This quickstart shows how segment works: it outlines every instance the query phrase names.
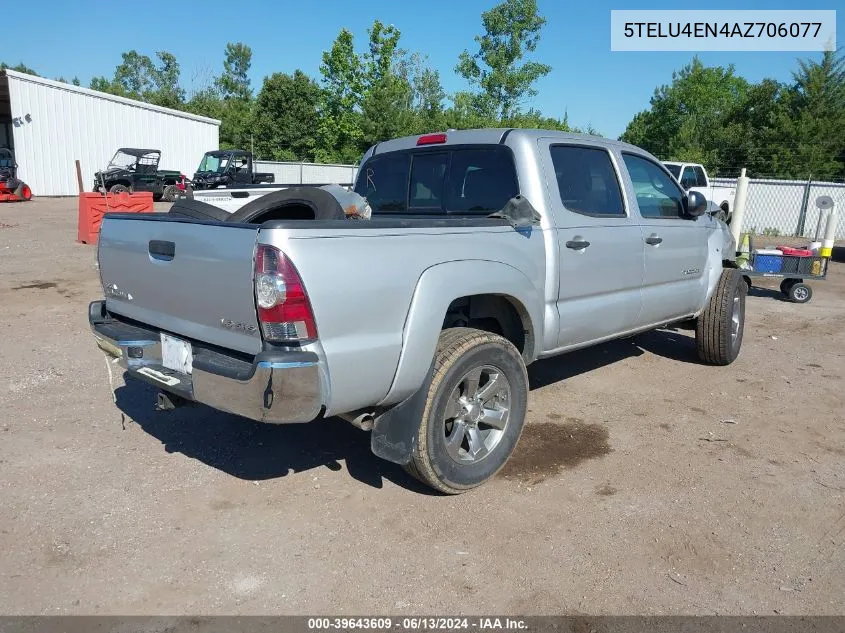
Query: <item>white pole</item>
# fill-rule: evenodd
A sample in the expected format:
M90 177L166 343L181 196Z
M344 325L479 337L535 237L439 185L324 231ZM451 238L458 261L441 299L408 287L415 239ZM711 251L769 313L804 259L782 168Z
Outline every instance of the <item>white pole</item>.
M835 208L831 208L827 218L823 242L820 251L820 256L828 258L832 256L832 249L834 245L835 232L837 227L838 219L838 214Z
M742 168L740 177L737 179L735 196L734 201L734 208L731 219L731 232L733 236L735 245L739 246L747 198L747 193L749 184L749 180L746 176L746 169Z

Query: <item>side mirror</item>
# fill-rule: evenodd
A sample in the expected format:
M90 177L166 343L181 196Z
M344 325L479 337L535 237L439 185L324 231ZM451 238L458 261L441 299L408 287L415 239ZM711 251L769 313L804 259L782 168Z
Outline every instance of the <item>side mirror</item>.
M684 199L684 205L686 214L688 217L695 218L704 214L707 208L707 199L699 192L689 191Z

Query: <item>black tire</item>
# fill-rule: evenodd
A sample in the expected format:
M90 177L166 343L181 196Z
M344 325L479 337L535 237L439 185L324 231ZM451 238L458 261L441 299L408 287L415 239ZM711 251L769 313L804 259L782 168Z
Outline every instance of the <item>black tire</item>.
M728 365L736 359L740 350L743 336L745 315L745 303L748 287L737 269L724 269L706 308L697 319L696 330L696 344L698 356L703 363L714 365Z
M172 206L167 215L199 220L210 221L227 221L231 215L224 210L209 204L194 200L179 198Z
M799 283L803 280L789 279L784 279L780 285L780 290L783 295L788 298L791 287L797 283Z
M171 202L175 201L178 194L178 189L175 184L171 184L165 186L162 192L161 200L167 202Z
M528 380L525 365L519 352L509 341L498 335L469 328L451 328L441 332L436 352L432 378L412 460L405 468L412 476L438 491L449 494L459 494L482 484L494 476L504 465L514 450L523 428L528 398ZM447 417L447 407L457 406L453 398L456 394L473 401L466 379L474 372L488 372L486 382L482 373L476 393L481 400L462 410L468 421ZM496 429L477 417L472 421L473 414L491 410L501 414L504 409L507 416L503 429ZM477 458L471 457L472 438L482 438L487 433L484 443L488 444ZM447 445L447 436L458 433L460 428L460 442L452 442L452 452L465 452L462 457L453 457ZM501 391L491 391L484 397L485 386L496 384ZM493 375L500 379L494 383Z
M796 282L789 288L788 297L793 303L806 303L810 301L812 297L812 288L808 285L800 282Z
M109 193L115 194L124 193L131 193L131 188L119 183L118 184L112 185L109 189Z
M246 223L253 222L259 223L273 219L305 220L310 219L345 219L344 211L337 199L328 192L317 187L300 186L286 189L264 195L245 205L230 216L229 221Z
M752 286L753 286L751 277L747 275L743 275L743 279L746 285L746 290L747 294L751 290Z

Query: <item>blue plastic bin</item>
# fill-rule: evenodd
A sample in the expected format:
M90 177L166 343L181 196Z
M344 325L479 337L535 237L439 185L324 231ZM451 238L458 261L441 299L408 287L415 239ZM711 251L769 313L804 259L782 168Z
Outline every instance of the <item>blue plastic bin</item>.
M754 261L754 271L764 273L780 273L782 268L783 258L779 255L755 254Z

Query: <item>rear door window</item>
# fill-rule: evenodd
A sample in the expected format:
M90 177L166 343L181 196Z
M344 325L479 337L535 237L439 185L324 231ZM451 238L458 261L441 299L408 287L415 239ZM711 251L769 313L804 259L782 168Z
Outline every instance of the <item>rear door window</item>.
M490 214L503 208L509 200L518 194L518 185L513 160L508 149L471 149L457 150L453 152L449 174L446 201L447 210L451 213L469 213Z
M358 176L355 188L355 192L367 199L374 213L389 213L407 211L408 181L410 167L411 155L407 153L396 153L372 158L366 162Z
M625 217L625 211L620 186L614 168L607 150L590 147L563 145L552 145L549 150L553 163L561 201L569 211L585 215L604 217L608 216Z
M702 167L696 166L694 169L696 175L697 185L699 187L707 187L708 185L706 176Z

